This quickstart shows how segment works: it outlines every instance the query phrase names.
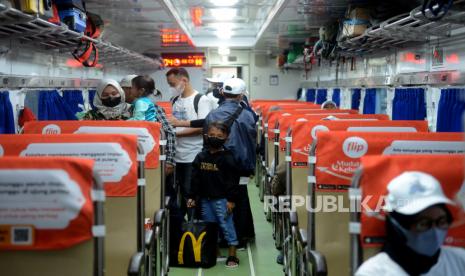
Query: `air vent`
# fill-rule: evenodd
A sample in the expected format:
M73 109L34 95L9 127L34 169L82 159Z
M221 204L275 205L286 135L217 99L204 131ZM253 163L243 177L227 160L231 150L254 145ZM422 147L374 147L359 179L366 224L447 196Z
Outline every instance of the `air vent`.
M237 61L237 57L235 56L228 56L228 62L236 62Z

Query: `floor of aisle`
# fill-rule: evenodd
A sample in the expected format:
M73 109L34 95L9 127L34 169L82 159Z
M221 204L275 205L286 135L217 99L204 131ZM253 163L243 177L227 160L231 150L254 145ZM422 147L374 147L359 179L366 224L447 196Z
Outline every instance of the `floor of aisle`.
M171 276L238 276L279 276L283 275L282 266L276 263L276 259L278 252L274 245L274 241L272 237L272 229L271 224L266 221L263 210L263 203L259 200L258 193L258 189L252 182L248 187L248 192L251 204L254 221L256 236L255 242L249 244L246 250L237 252L240 263L239 267L235 269L227 269L224 262L218 262L216 266L208 269L193 269L171 268L169 274ZM223 256L227 254L227 249L222 249Z

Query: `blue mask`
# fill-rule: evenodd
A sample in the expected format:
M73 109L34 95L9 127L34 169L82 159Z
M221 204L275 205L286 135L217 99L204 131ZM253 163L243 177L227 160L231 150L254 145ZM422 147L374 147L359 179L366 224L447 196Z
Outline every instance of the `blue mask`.
M393 225L403 233L407 240L406 245L418 254L425 255L430 257L434 255L440 248L443 244L446 238L448 231L434 227L426 231L418 233L411 232L400 225L395 219L391 218Z

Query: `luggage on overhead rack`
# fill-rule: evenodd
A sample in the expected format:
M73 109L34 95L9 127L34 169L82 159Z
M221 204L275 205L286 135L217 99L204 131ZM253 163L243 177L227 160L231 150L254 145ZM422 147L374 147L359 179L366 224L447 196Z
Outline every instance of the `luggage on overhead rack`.
M80 0L56 0L55 3L57 7L60 18L63 23L68 26L69 29L80 33L84 32L86 28L87 15L86 15L84 2Z
M60 19L57 7L55 3L52 3L52 12L53 16L48 19L48 21L55 24L60 25L61 21L61 19Z
M52 0L40 0L41 3L42 1L43 9L43 16L42 14L41 18L45 18L43 19L48 20L54 17L54 13Z
M87 18L85 12L80 10L76 8L69 8L71 9L59 10L59 14L60 18L63 23L68 26L68 28L74 31L81 33L86 29L86 20Z
M347 11L348 13L343 23L342 38L350 38L362 35L365 31L370 25L370 20L371 18L369 9L357 7Z
M82 39L78 46L73 53L74 58L84 65L86 67L95 67L98 63L98 55L99 57L98 49L95 44L91 41L86 39ZM103 21L99 15L93 13L87 12L88 17L87 18L86 28L84 34L89 37L94 39L98 39L101 35L103 30L104 25Z
M15 8L29 14L36 14L43 15L44 13L44 1L40 0L14 0L16 1L12 1L14 5Z

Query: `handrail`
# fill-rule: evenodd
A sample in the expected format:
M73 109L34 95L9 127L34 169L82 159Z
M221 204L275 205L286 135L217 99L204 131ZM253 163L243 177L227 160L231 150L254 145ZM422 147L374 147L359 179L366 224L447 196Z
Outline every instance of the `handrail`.
M373 52L374 50L394 48L398 48L409 44L421 42L426 42L432 39L442 37L449 37L452 31L461 28L465 25L465 11L461 10L451 9L448 14L438 21L431 21L424 17L419 6L408 13L397 15L367 29L362 35L351 38L347 38L337 43L343 55L357 54ZM457 4L465 2L461 0L454 3ZM427 14L432 12L426 10Z

